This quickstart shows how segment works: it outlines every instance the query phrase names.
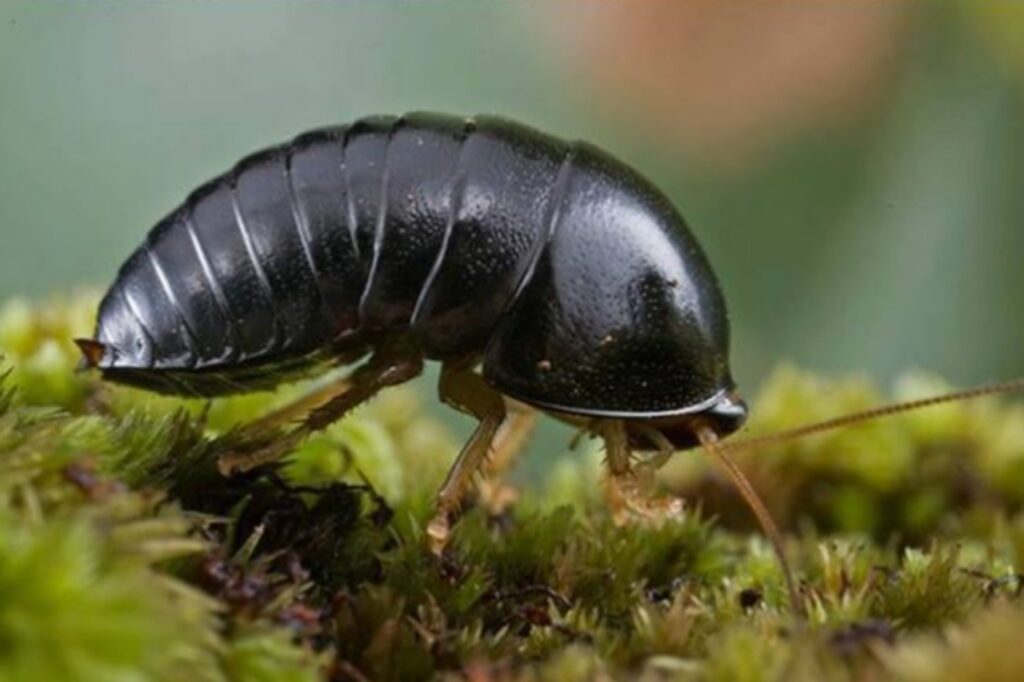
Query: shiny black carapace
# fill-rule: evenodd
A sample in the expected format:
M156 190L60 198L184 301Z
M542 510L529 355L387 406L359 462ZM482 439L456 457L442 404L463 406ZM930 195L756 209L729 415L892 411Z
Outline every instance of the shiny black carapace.
M200 187L156 226L123 267L101 305L95 339L79 341L88 366L99 368L107 379L163 392L207 396L264 388L321 368L364 360L340 387L320 392L266 419L263 427L306 412L302 426L282 437L272 452L227 455L224 470L246 469L285 453L306 434L332 422L382 388L418 375L424 359L441 361L440 398L481 420L440 494L431 534L441 546L461 496L490 449L510 449L528 422L523 406L532 406L602 436L608 446L611 472L634 504L630 449L669 451L697 444L702 428L721 436L735 431L745 419L745 406L736 396L728 362L729 328L722 291L699 244L669 200L641 174L590 144L564 141L505 119L416 113L400 117L370 117L345 126L316 130L243 159L233 169Z

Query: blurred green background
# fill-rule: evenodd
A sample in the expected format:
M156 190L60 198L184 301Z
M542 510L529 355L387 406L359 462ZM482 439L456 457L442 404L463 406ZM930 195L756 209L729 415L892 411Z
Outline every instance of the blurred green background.
M885 381L904 369L923 367L965 384L1024 374L1024 190L1024 11L1020 3L844 2L439 2L51 2L0 0L0 296L40 297L82 285L105 286L146 230L192 188L251 150L309 128L373 113L426 109L462 113L497 112L566 136L590 139L633 163L660 184L678 204L710 254L731 303L735 375L748 390L783 359L824 371L863 371Z

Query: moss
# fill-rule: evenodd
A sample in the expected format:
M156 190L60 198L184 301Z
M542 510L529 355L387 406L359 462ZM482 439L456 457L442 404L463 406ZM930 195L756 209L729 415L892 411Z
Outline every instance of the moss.
M494 518L472 508L457 529L449 557L439 563L425 549L424 528L434 491L458 445L423 409L415 392L395 388L348 419L304 443L285 463L226 480L216 471L217 454L238 444L236 426L305 390L300 386L203 405L114 387L76 372L72 336L88 333L95 296L83 295L45 304L9 303L0 310L0 345L6 373L0 385L0 681L19 680L594 680L1010 679L1020 665L1013 645L1024 633L1021 568L1024 544L1024 408L996 400L955 405L745 455L741 462L787 530L787 547L797 572L807 618L790 615L779 569L727 481L699 455L678 455L657 481L664 494L682 495L691 503L680 519L618 526L602 504L599 450L555 462L544 481L528 484L513 511ZM827 379L784 367L764 384L751 431L764 431L946 388L940 379L919 373L903 378L889 394L861 378Z

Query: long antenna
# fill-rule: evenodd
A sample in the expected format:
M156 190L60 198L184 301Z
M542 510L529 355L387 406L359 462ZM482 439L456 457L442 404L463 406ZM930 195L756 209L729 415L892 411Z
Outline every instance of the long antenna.
M1008 381L954 392L937 396L887 405L777 432L749 438L732 440L719 444L719 449L734 452L752 449L785 442L865 422L929 407L987 396L1024 392L1024 377Z
M785 552L781 534L772 516L750 482L732 459L726 453L721 446L717 433L708 425L702 424L697 427L697 434L704 448L722 464L734 484L756 517L772 547L784 576L792 613L798 617L802 616L801 603Z

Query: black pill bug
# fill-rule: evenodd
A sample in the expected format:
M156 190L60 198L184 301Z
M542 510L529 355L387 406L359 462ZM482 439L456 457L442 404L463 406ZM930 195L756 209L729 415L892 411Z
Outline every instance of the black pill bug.
M332 365L348 365L367 357L343 383L267 417L266 427L307 411L306 419L268 451L229 456L224 471L246 469L287 453L305 434L326 426L381 389L417 376L425 359L441 361L440 398L480 421L438 495L436 516L427 529L437 551L443 547L460 501L491 448L521 441L509 433L529 428L528 405L601 436L607 446L610 474L629 510L651 513L633 470L631 450L659 450L663 455L701 443L720 457L781 553L772 520L716 440L739 429L747 414L728 369L729 330L724 295L700 246L668 198L638 172L588 143L561 140L507 119L416 113L398 117L381 116L308 132L287 143L254 153L195 191L155 227L123 267L101 304L95 339L79 340L86 362L110 380L176 395L210 396L265 388Z

